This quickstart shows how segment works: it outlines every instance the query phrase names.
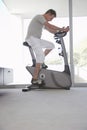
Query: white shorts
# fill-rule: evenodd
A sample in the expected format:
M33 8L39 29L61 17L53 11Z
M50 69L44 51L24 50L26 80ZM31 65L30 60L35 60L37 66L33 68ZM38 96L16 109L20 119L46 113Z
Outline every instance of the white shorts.
M32 48L35 53L36 57L36 62L39 63L43 63L45 58L45 56L43 50L44 49L54 49L54 44L48 41L41 39L31 36L28 40L27 38L26 40L28 43Z

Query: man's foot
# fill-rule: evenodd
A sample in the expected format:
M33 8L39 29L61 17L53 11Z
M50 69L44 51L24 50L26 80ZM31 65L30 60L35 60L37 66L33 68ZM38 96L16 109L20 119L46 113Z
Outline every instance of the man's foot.
M48 68L47 64L46 66L45 63L43 63L42 66L43 70L44 69Z
M43 83L44 82L40 79L32 79L31 82L32 84L37 85L42 85Z

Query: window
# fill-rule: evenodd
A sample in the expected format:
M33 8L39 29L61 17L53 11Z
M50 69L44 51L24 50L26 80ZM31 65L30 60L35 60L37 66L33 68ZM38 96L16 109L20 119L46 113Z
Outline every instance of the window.
M77 1L73 0L73 46L74 50L73 54L74 62L74 77L75 83L86 83L87 81L87 77L86 79L87 75L87 35L86 31L87 25L87 13L86 9L87 5L87 2L82 0Z

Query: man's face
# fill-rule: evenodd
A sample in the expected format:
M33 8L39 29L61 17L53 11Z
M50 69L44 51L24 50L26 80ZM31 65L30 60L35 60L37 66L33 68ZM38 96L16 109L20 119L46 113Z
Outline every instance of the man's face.
M50 14L48 14L47 19L47 21L52 21L55 16Z

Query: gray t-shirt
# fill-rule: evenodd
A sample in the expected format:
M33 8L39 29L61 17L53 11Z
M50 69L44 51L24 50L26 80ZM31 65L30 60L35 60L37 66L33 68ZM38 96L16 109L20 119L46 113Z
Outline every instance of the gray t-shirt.
M46 20L43 15L38 15L34 17L31 21L29 25L27 34L26 39L27 39L31 36L38 37L36 38L41 38L42 32L43 26L44 28L44 22L45 24Z

